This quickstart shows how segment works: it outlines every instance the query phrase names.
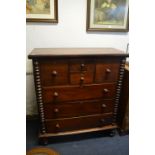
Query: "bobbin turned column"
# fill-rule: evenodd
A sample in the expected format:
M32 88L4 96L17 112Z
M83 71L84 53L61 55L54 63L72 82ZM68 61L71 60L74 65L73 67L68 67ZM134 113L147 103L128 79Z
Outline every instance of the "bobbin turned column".
M41 84L40 73L39 62L37 60L33 60L33 65L34 69L33 67L34 75L35 87L36 93L36 97L38 106L38 110L40 115L40 120L41 124L40 127L41 127L40 131L43 135L44 134L46 133L45 126L44 110L43 106L42 91Z
M118 107L119 103L120 96L122 84L122 82L124 74L124 68L126 60L124 58L121 62L120 67L119 77L117 85L116 94L114 107L114 111L113 122L116 122L117 120Z

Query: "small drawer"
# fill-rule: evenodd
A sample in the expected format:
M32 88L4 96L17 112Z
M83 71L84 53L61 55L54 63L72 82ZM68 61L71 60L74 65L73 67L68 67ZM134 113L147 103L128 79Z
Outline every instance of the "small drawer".
M93 72L87 72L83 73L70 73L70 84L79 84L77 85L89 84L93 83L93 81L94 77L93 79L94 75Z
M68 66L67 62L59 60L55 61L50 60L48 61L42 61L40 62L41 82L43 86L62 85L64 85L68 84Z
M114 101L115 100L95 100L93 101L82 101L66 103L62 104L63 103L57 104L44 104L45 119L65 118L72 117L83 116L87 115L100 114L109 113L113 113Z
M67 101L83 100L96 99L110 99L114 98L116 91L116 82L115 84L107 83L108 84L103 84L85 85L81 87L79 86L74 86L58 87L54 87L48 88L44 87L42 91L43 91L43 102L46 103L53 103Z
M77 73L82 72L94 72L95 66L94 61L91 59L85 59L87 60L83 59L74 59L70 61L70 72L79 72Z
M106 125L110 125L112 122L112 115L92 115L94 116L89 116L79 117L64 119L47 120L45 121L46 131L48 133L52 133L50 132L54 133L58 132L71 131L83 129L87 129L97 127L102 127Z
M107 62L103 63L104 62L100 63L102 62L97 62L96 64L96 68L95 83L113 82L116 82L118 79L119 73L120 63L118 62L110 62L112 63Z

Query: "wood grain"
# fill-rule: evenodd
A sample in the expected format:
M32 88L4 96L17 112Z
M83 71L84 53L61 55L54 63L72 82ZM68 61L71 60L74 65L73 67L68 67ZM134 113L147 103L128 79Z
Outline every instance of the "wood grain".
M111 124L112 122L112 118L111 116L113 115L108 114L110 115L97 115L81 117L77 117L66 119L58 119L50 120L46 120L46 123L47 133L55 132L59 132L70 131L82 129L87 129L95 127L100 127ZM59 124L59 129L58 127Z
M100 99L109 99L114 98L116 91L116 84L114 83L108 83L104 84L101 84L85 85L81 87L79 86L74 86L56 87L43 87L43 99L44 103L53 103L58 102L71 101L80 100L95 99L99 98ZM58 95L57 97L55 96L54 95L55 92L59 94ZM105 91L108 90L108 92Z
M63 57L61 56L66 57L88 57L90 56L95 57L93 56L97 57L104 56L122 57L126 57L129 55L124 52L120 50L118 50L111 48L38 48L37 50L37 48L33 50L28 56L29 58L33 58L50 57Z
M79 116L83 116L97 114L113 113L113 110L114 100L110 100L112 99L108 100L91 100L72 102L67 103L53 104L44 104L44 107L45 117L47 119L66 118L76 117Z

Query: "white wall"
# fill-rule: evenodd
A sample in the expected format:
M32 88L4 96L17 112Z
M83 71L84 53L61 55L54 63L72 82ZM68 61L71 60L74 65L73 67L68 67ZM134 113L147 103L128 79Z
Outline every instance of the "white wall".
M107 32L95 32L87 33L86 30L86 4L87 0L58 0L58 4L59 22L58 24L42 23L27 23L26 31L27 35L26 42L27 40L27 48L26 50L27 54L30 53L33 48L46 47L44 48L51 47L111 47L119 49L126 51L126 49L128 41L128 33ZM27 114L32 114L36 113L36 109L35 96L32 78L32 75L28 75L27 78ZM27 72L31 72L32 70L31 60L26 60L27 64Z

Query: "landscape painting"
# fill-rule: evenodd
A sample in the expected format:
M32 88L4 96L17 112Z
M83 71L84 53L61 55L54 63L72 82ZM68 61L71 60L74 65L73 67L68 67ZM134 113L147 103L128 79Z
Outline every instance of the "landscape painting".
M29 14L50 14L50 0L27 0L26 3L26 13Z
M27 21L34 22L56 22L58 21L57 12L57 0L26 0L26 11Z

